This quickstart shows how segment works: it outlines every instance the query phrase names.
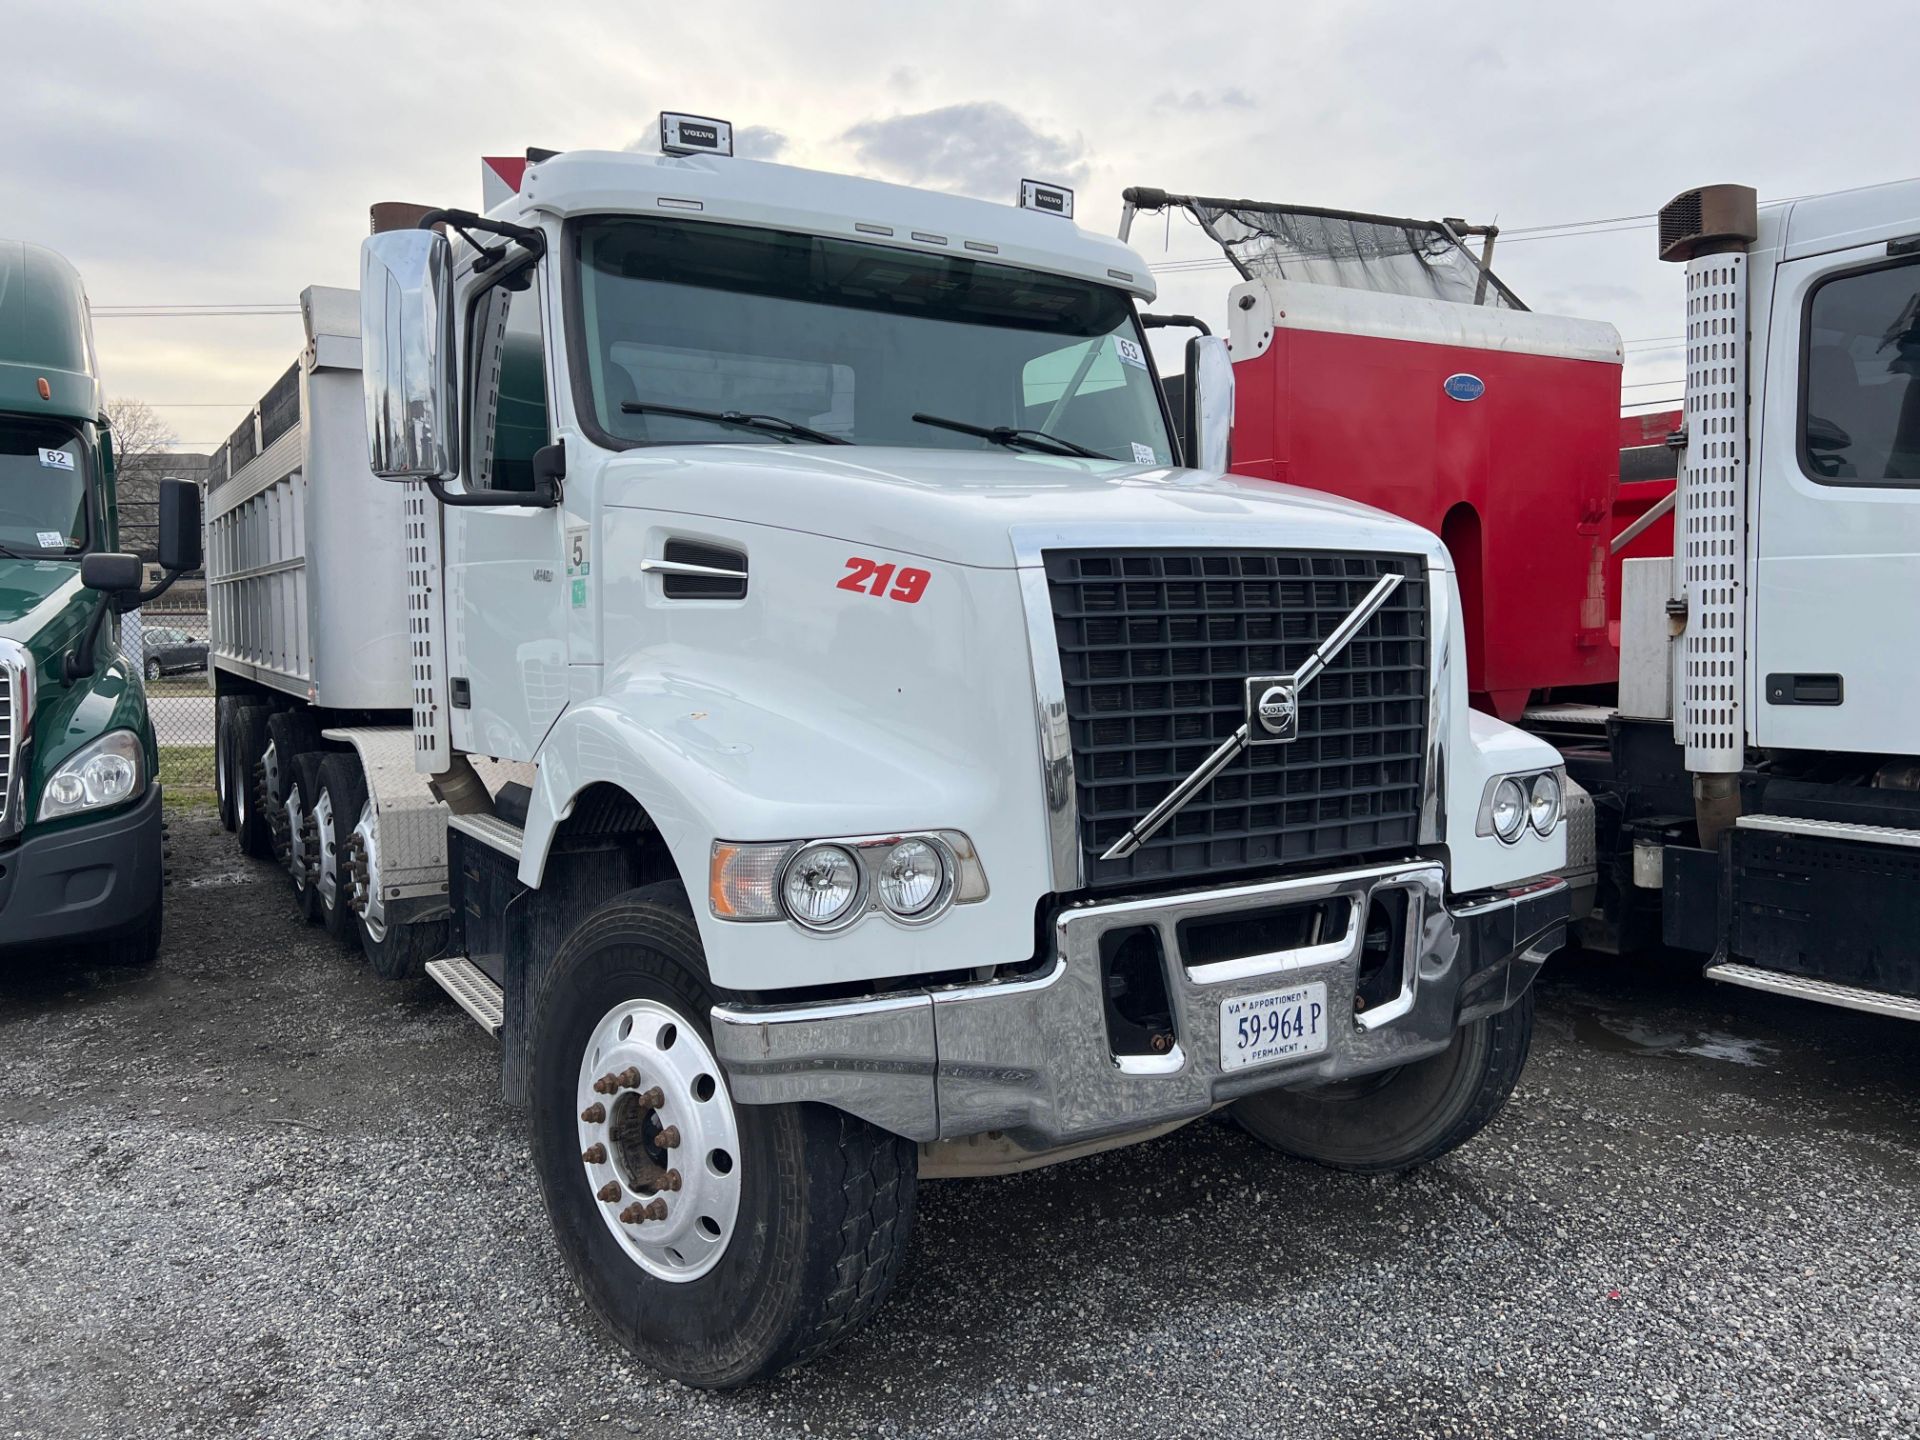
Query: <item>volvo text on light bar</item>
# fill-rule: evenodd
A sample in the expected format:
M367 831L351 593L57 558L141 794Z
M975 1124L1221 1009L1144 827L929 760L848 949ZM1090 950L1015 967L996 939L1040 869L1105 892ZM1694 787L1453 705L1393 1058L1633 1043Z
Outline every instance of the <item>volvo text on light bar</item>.
M1027 179L1021 181L1020 207L1071 219L1073 215L1074 195L1072 189Z
M732 127L728 121L671 112L662 112L660 116L661 146L662 153L672 155L709 154L731 156L733 152Z

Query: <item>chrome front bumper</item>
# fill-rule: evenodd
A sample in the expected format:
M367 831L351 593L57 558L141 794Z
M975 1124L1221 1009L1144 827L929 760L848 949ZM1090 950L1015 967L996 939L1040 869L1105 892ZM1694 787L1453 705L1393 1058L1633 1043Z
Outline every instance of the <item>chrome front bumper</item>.
M735 1100L749 1105L809 1101L831 1104L912 1140L932 1142L997 1131L1034 1150L1051 1149L1190 1119L1242 1094L1301 1081L1338 1079L1398 1066L1444 1050L1459 1025L1505 1009L1520 998L1549 954L1562 943L1570 909L1568 885L1557 877L1447 905L1442 866L1420 862L1144 900L1083 904L1063 910L1054 922L1051 966L1038 976L906 992L870 999L789 1006L715 1006L714 1042ZM1109 930L1144 926L1158 930L1173 1014L1173 1045L1166 1055L1115 1055L1109 1040L1100 966L1100 937ZM1327 1048L1317 1054L1224 1073L1219 1044L1219 1005L1232 997L1315 981L1325 982L1333 1022ZM1182 922L1343 898L1349 899L1347 933L1331 941L1206 964L1188 965L1181 942ZM1369 900L1389 888L1408 894L1400 991L1392 1000L1356 1014L1353 1003Z

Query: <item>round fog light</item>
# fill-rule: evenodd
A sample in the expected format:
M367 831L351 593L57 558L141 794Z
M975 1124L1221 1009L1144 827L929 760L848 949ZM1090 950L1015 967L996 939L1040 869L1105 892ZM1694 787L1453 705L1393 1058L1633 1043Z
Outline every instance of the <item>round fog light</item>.
M782 896L789 915L798 922L816 928L827 927L846 917L853 909L860 892L860 866L852 854L836 845L814 845L799 852L788 862L782 881Z
M1494 793L1491 808L1491 821L1496 835L1503 841L1513 841L1518 837L1526 823L1528 801L1525 791L1517 779L1509 777L1501 781Z
M1562 789L1557 777L1552 771L1536 776L1532 783L1529 798L1529 821L1535 831L1543 836L1551 834L1560 819L1562 808Z
M896 917L908 918L924 913L937 901L947 886L948 870L945 858L934 846L923 840L909 838L894 846L887 852L877 870L877 887L882 904Z

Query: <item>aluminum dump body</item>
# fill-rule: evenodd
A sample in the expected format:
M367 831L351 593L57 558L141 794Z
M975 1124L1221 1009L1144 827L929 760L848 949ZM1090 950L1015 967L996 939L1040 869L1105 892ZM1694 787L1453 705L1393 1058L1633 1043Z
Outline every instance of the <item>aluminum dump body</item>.
M358 293L349 289L310 287L300 295L307 342L303 352L214 457L207 496L206 565L214 667L334 710L404 711L411 703L401 487L381 481L368 469L360 368Z

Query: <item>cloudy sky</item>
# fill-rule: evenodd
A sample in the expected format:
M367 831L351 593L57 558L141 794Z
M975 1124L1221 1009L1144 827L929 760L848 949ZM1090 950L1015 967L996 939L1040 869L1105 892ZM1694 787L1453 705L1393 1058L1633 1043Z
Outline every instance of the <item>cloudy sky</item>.
M1912 0L1576 5L1530 0L1453 4L1212 3L798 4L756 0L704 6L339 0L234 4L0 0L11 63L1 102L0 234L47 243L75 260L89 284L109 391L159 405L184 445L219 441L291 360L302 338L291 306L304 284L353 284L368 203L384 199L476 205L480 154L650 144L661 107L716 114L736 123L743 153L1008 200L1023 174L1074 184L1083 225L1111 232L1125 184L1497 223L1513 232L1645 214L1692 184L1739 180L1772 199L1920 174L1920 7ZM1609 320L1629 342L1628 399L1657 400L1676 390L1679 272L1656 262L1644 220L1566 230L1503 238L1495 267L1533 308ZM1227 269L1166 271L1161 308L1223 316ZM1147 219L1133 238L1151 265L1216 255L1191 225ZM251 316L130 313L150 306L266 306Z

